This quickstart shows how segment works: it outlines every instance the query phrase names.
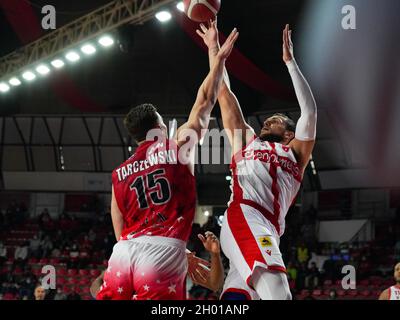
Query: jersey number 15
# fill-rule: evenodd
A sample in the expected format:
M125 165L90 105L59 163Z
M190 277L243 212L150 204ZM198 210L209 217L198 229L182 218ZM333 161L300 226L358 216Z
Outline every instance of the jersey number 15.
M138 176L135 180L130 186L131 191L135 190L137 195L138 200L140 209L145 209L149 207L149 199L155 205L159 205L164 204L170 200L171 195L171 191L169 183L165 176L165 169L158 169L144 176Z

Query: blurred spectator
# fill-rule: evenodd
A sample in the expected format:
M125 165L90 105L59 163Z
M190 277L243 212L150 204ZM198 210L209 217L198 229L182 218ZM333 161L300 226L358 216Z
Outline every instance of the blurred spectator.
M61 288L58 288L56 294L54 296L54 300L67 300L67 298L66 294L64 294Z
M337 300L337 295L336 290L330 290L329 294L329 298L327 299L332 300Z
M396 243L395 246L395 259L396 261L400 261L400 238L399 238Z
M81 300L81 296L77 293L75 289L74 289L72 293L71 293L67 296L67 300Z
M88 234L88 238L91 243L94 243L96 240L96 234L93 229L90 229Z
M69 253L70 260L68 264L69 264L69 268L77 268L78 266L79 254L79 250L77 245L75 242L72 247Z
M297 261L298 259L299 263L303 263L307 262L309 258L309 254L308 249L303 241L302 243L297 249Z
M52 241L51 241L49 236L45 236L43 240L42 240L40 244L42 252L42 258L47 257L51 251L53 247L53 245Z
M7 260L7 249L4 245L3 242L0 241L0 269Z
M307 268L306 263L302 263L298 269L297 271L296 288L297 290L301 290L305 288L305 279L307 272Z
M44 288L40 285L39 285L35 288L34 293L34 300L45 300L46 296L46 292Z
M306 288L311 289L318 287L320 279L320 273L316 265L316 263L312 263L312 265L310 269L308 269L306 275L305 280L305 284Z
M297 279L297 270L295 266L292 262L289 262L288 265L287 269L287 273L290 279L296 281Z
M59 248L55 247L51 252L51 256L49 257L54 258L60 258L61 254L61 250Z
M36 233L30 241L29 248L31 257L37 258L37 259L41 257L40 239L39 239L37 234Z
M312 292L311 290L310 290L308 290L307 293L303 299L304 300L317 300L313 297Z
M0 230L3 230L5 225L5 219L3 213L2 209L1 211L0 209Z
M25 242L23 246L17 246L17 248L15 250L14 257L16 265L22 266L25 264L28 257L28 252L29 242Z

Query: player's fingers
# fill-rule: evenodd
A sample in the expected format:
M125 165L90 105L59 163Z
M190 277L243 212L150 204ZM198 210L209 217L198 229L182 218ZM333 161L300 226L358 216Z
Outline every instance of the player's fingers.
M212 20L211 23L210 27L216 29L217 27L217 23L216 19L214 20Z
M201 271L198 269L195 270L197 274L202 281L206 281L207 280L206 276L203 275L202 271ZM204 269L203 270L204 272Z
M206 240L205 237L201 234L198 234L198 237L203 243L207 241Z
M208 28L202 23L201 22L200 27L205 34L208 30Z
M237 32L234 36L232 40L231 39L231 43L232 47L233 47L237 40L239 36L239 32Z
M196 32L200 37L204 38L205 34L199 30L196 30Z

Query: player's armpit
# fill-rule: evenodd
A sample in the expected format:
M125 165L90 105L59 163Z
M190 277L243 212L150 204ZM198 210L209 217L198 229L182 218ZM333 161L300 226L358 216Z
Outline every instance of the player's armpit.
M315 145L315 140L311 141L301 141L295 138L290 142L289 146L292 149L294 153L298 163L301 169L304 171L307 166L309 161L310 161L312 152Z

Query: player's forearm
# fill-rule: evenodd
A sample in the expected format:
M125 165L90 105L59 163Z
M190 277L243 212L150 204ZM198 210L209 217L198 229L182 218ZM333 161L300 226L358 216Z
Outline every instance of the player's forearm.
M210 289L214 291L215 292L221 289L224 279L224 270L221 257L220 254L211 254L211 264L209 284Z
M119 241L121 234L122 234L123 226L124 223L122 218L118 213L113 210L112 211L112 222L115 236L117 241Z
M215 105L219 92L221 88L223 76L223 72L225 67L225 59L221 59L217 55L213 60L211 69L206 79L203 84L203 93L206 101L212 105Z
M311 141L315 140L316 136L317 112L317 108L315 100L313 94L309 85L307 81L301 72L295 60L293 60L286 64L290 74L301 111L301 115L296 127L296 139L303 141Z

